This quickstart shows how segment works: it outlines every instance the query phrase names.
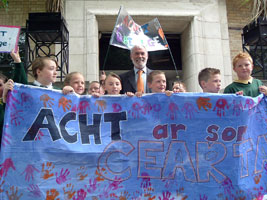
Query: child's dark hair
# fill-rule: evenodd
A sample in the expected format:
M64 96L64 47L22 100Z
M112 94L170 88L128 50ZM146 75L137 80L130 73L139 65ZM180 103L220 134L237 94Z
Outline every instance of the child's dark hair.
M215 68L206 68L202 70L201 70L198 75L198 81L200 86L202 87L201 85L201 81L203 81L207 82L212 75L220 74L220 70Z
M38 69L41 70L43 69L45 65L45 61L48 60L50 60L56 63L56 67L58 68L58 64L56 60L52 58L48 57L39 57L35 59L32 63L32 71L35 79L39 78L38 77L37 72Z
M3 80L3 83L6 83L8 79L4 74L0 73L0 79Z
M150 73L147 78L147 82L150 83L152 83L154 75L155 76L161 74L165 75L166 74L162 71L158 70L155 70L151 72Z
M122 83L120 76L113 72L110 72L106 78L105 82L106 80L109 78L107 77L112 77L116 78L120 81L121 85ZM104 85L105 83L104 81Z

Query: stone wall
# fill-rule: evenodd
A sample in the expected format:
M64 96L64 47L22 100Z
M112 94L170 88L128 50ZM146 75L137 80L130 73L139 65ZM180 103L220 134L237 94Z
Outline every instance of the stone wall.
M9 6L7 11L6 12L4 8L0 9L0 24L3 25L9 25L26 27L26 19L28 19L28 13L33 12L44 12L45 10L45 0L9 0Z

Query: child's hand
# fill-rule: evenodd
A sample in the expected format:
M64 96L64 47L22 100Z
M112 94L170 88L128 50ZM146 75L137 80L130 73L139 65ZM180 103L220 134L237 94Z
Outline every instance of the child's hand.
M167 96L171 96L173 93L173 91L166 90L165 93Z
M100 97L102 95L100 93L94 92L90 95L96 98Z
M265 86L260 86L259 89L259 91L265 95L267 95L267 87Z
M136 91L135 96L139 97L143 97L142 96L143 93L141 92L137 92Z
M21 63L21 59L19 53L19 47L16 53L14 48L13 50L12 50L10 54L13 59L15 63Z
M3 96L3 102L6 103L7 95L9 90L11 90L12 92L14 85L14 83L12 79L9 79L4 85L3 94L2 98Z
M243 91L240 91L236 92L236 96L237 95L243 96Z
M126 92L126 95L129 97L133 97L134 95L134 93L130 92Z
M71 93L75 92L74 91L74 89L70 86L64 86L62 90L63 94L65 95Z

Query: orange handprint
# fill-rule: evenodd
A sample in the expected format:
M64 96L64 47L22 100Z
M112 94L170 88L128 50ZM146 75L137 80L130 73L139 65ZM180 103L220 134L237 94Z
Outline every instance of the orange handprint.
M83 166L80 166L80 168L78 168L79 173L77 173L78 180L81 181L85 179L88 175L86 172L87 171L87 167Z
M103 181L105 180L102 175L99 171L99 170L98 168L95 172L95 175L97 175L96 179L98 182ZM107 173L105 169L106 168L103 168L99 169L103 172L101 173Z
M54 105L53 100L54 102L54 98L49 97L47 94L43 94L45 95L40 96L40 100L44 102L43 103L44 107L47 107L47 104L50 108L51 107Z
M11 186L10 189L10 195L8 191L6 191L7 196L9 200L19 200L23 194L21 193L18 197L18 188L17 186L15 191L14 189L14 186Z
M254 181L256 185L257 184L260 182L262 175L261 177L261 173L260 175L254 177Z
M210 98L199 97L197 100L198 109L199 109L200 111L202 106L204 110L206 111L209 110L205 107L209 107L207 108L211 109L212 105L209 101L210 101Z
M68 183L65 190L65 186L63 189L64 193L64 199L69 200L71 200L75 194L75 191L73 191L74 187L71 183L69 185Z
M57 196L59 196L59 192L55 189L51 189L51 190L46 191L46 200L59 200L59 198L56 199Z
M54 168L55 167L53 163L51 162L46 162L46 166L44 162L42 165L43 180L44 178L45 180L55 175L53 174L55 173L51 173L50 175L50 173Z
M73 102L72 101L67 99L68 98L62 97L61 97L59 101L59 106L58 107L62 106L62 107L64 111L65 112L66 112L66 108L69 110L71 108L71 104L69 104Z
M102 100L96 100L95 105L99 106L98 107L98 113L100 110L100 108L102 112L103 111L106 109L106 101Z

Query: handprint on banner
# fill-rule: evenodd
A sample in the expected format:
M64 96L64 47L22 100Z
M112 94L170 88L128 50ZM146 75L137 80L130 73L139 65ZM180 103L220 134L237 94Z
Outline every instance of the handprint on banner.
M0 177L2 177L4 175L6 178L9 169L12 168L14 170L16 170L13 162L11 158L9 158L5 159L5 161L1 164L0 165L1 169L0 167Z
M166 192L162 192L162 196L163 195L161 198L159 195L159 200L173 200L176 198L172 197L171 199L171 192L167 191Z
M13 91L8 93L7 99L7 103L5 104L7 104L9 108L14 109L18 108L17 107L16 105L20 104L19 100L15 98L13 94L19 93L18 92L17 90L13 90Z
M79 189L81 190L78 190L76 194L77 194L77 197L73 197L73 200L85 200L87 194L86 191L83 190L83 189Z
M37 141L37 140L41 140L41 139L44 135L44 133L40 130L39 130L34 140Z
M182 107L182 112L186 113L185 114L185 118L188 119L192 119L194 117L194 113L197 113L198 112L194 105L193 104L189 102L185 102L183 108Z
M129 199L130 195L128 192L129 191L124 191L120 193L119 200L125 200Z
M32 165L28 164L27 166L21 175L23 175L25 172L25 180L29 182L31 178L33 181L34 179L34 171L39 172L41 172Z
M46 179L50 179L49 178L54 176L54 173L51 173L51 172L54 168L55 167L53 163L51 162L46 162L46 165L44 162L42 165L42 174L43 172L42 178L46 180Z
M184 192L184 187L179 187L177 191L176 189L176 193L177 199L184 200L186 200L188 197L188 195L185 195Z
M97 100L96 99L95 104L97 107L98 112L102 111L103 113L105 111L106 107L106 101L102 100Z
M151 187L151 185L150 178L148 177L150 177L148 173L144 172L140 175L143 177L144 177L146 178L142 178L141 184L141 188L146 188Z
M18 110L14 109L16 110L11 111L10 117L11 121L11 125L15 125L16 126L20 125L21 121L22 121L25 119L21 116L23 112L22 110Z
M31 108L33 104L33 98L32 96L28 94L23 92L22 94L21 92L21 106L25 108Z
M78 181L82 181L83 180L88 176L87 171L88 168L84 166L79 166L81 167L77 169L78 171L77 175L76 176L78 177Z
M142 194L142 192L141 194L138 190L132 193L134 194L132 195L132 197L133 195L132 200L143 200L141 198Z
M233 100L233 115L238 116L242 113L240 112L243 111L243 106L240 100L239 104L238 102L237 104L235 100Z
M255 104L253 99L246 99L245 103L244 108L248 108L249 110L248 114L250 115L254 113L255 110L253 109L254 105Z
M66 108L68 110L70 110L72 101L64 97L61 97L59 100L58 107L60 108L62 106L64 112L66 112Z
M217 109L217 116L218 116L220 117L225 115L225 111L226 107L228 110L230 107L231 106L227 104L229 103L224 99L218 99L214 108L213 111L216 111Z
M55 189L49 189L51 190L47 190L46 193L46 200L59 200L61 199L57 198L59 196L59 192Z
M92 180L93 179L89 179L89 184L88 188L86 184L87 192L90 193L94 193L99 186L99 184L97 184L97 180L95 178L93 182Z
M255 184L259 184L262 177L262 175L260 173L258 176L257 174L254 178L254 182Z
M234 191L234 187L233 187L231 179L228 177L227 177L221 182L221 186L222 186L224 190L224 194L229 196L230 198L231 200L233 196L232 191L233 189Z
M3 191L2 187L5 182L5 180L2 181L2 179L5 179L2 177L0 177L0 183L1 181L0 186L0 192L1 194L4 190Z
M121 105L116 103L114 103L112 104L113 112L120 112L122 109Z
M8 134L6 130L8 129L9 125L4 125L4 127L2 137L1 146L4 147L11 144L12 138L13 137L9 134Z
M42 194L40 189L38 185L31 184L31 186L30 184L28 188L27 188L30 193L29 196L37 198L41 197L41 193Z
M43 101L43 106L46 107L48 106L51 107L54 105L54 101L53 103L54 100L55 99L50 97L46 94L40 96L40 101Z
M139 118L139 112L141 112L142 107L139 102L135 102L134 104L133 102L132 108L133 109L128 111L129 113L130 114L131 114L134 119Z
M107 173L105 169L106 168L100 168L102 169L97 169L95 172L96 177L97 175L96 179L98 182L103 181L105 180L102 175L101 173L105 173L106 174ZM101 172L98 171L101 170Z
M209 107L210 110L212 108L212 104L208 101L210 101L210 98L201 97L200 96L197 100L198 109L201 110L202 106L204 110L207 111Z
M159 104L154 104L152 107L153 113L153 117L159 119L160 115L159 114L161 110L161 105Z
M149 114L149 113L152 109L152 108L151 104L145 101L141 102L143 103L142 105L138 102L133 103L131 108L132 109L127 112L132 115L133 118L139 118L140 113L141 114L145 114L143 115Z
M59 184L61 184L67 181L67 180L71 180L69 179L71 178L67 179L67 177L70 173L70 172L67 168L63 174L63 170L65 169L62 168L60 172L60 173L59 177L57 171L55 175L56 175L56 182Z
M109 198L110 188L106 185L105 185L102 190L101 194L99 195L100 199L108 199Z
M86 109L90 110L90 106L88 101L81 101L79 104L78 109L80 114L81 113L82 114L86 113Z
M7 190L6 192L8 199L9 200L19 200L22 196L24 194L20 193L22 194L18 194L18 188L17 186L15 191L14 188L14 186L11 186L10 189L10 194Z
M116 176L114 181L112 181L112 182L109 186L108 188L110 188L110 190L117 190L121 188L123 188L123 186L119 186L122 182L121 178L119 178Z
M177 113L179 110L179 109L178 105L172 102L171 102L168 107L168 111L166 115L171 117L169 118L172 120L173 120L177 118Z
M71 183L69 184L67 184L66 187L63 187L64 195L64 200L72 200L76 192L77 191L73 191L74 187Z

